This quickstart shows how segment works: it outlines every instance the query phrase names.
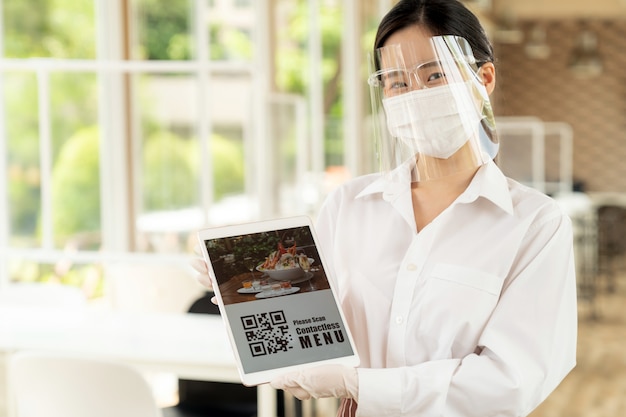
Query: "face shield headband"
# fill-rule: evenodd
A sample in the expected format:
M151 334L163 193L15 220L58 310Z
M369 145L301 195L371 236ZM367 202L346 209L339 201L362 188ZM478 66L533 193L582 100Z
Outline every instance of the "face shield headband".
M371 95L380 169L384 173L392 175L399 173L398 168L403 167L411 173L411 181L422 181L444 177L465 170L477 167L496 157L498 145L493 114L487 91L480 78L478 67L467 40L454 36L437 36L429 39L405 44L394 44L377 49L370 60L373 70L368 79Z

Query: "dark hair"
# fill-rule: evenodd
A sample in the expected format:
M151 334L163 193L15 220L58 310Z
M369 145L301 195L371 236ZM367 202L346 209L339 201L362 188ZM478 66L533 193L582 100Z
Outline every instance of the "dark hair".
M434 36L447 35L460 36L468 41L479 66L486 62L494 62L493 48L484 30L477 17L458 0L400 0L383 18L378 28L374 45L374 51L383 46L386 40L394 33L409 26L416 25L422 26L430 31Z

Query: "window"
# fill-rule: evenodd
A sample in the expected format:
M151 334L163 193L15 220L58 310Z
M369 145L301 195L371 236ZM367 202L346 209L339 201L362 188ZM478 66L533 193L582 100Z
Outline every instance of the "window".
M358 174L372 168L360 163L370 150L345 133L345 128L361 126L360 111L352 118L343 111L344 104L367 108L364 77L345 76L339 63L363 52L346 55L342 31L347 20L355 32L352 43L360 48L362 28L375 21L373 11L364 6L357 15L351 11L359 1L299 1L176 0L1 0L3 22L1 39L4 52L0 65L0 155L0 246L9 248L0 255L0 288L12 282L55 282L79 286L93 299L105 296L111 265L168 263L186 269L198 227L304 213L314 215L331 183L345 179L335 172ZM349 66L361 72L360 62ZM359 93L345 98L345 90Z

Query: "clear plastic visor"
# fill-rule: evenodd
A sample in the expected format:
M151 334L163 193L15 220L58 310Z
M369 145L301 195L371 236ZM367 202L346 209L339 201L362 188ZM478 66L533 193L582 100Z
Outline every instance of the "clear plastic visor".
M497 141L493 114L487 92L479 75L479 67L466 40L455 36L436 36L420 42L390 45L377 49L370 60L371 70L368 80L370 87L373 110L373 119L376 125L379 163L382 172L393 173L401 166L410 168L412 182L440 178L477 167L494 158L497 152Z

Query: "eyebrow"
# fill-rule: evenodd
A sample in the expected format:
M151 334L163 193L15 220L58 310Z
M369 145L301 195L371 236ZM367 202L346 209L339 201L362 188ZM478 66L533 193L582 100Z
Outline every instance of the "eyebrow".
M436 67L441 67L441 61L439 60L434 60L423 63L415 65L413 68L417 68L419 67L423 68Z
M386 71L381 74L381 80L385 80L393 78L404 77L405 73L405 70L398 69L394 69L392 70Z

